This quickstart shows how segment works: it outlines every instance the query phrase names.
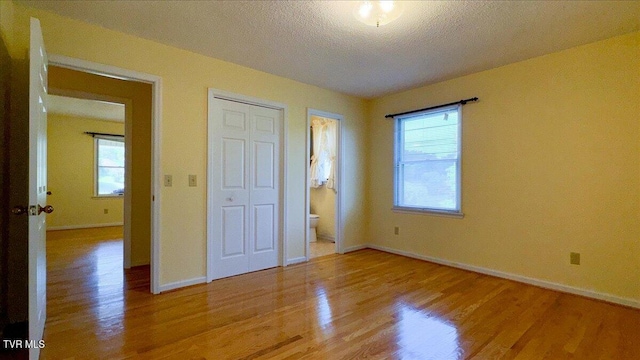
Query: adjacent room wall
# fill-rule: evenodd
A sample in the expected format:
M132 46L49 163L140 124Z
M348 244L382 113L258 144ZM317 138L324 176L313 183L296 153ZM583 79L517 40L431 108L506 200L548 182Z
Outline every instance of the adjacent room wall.
M370 183L367 196L370 219L367 234L373 244L414 254L495 270L609 295L637 305L640 300L640 109L640 33L633 33L428 86L380 98L372 102L369 179ZM391 209L393 204L393 120L385 119L384 115L453 101L478 96L481 101L463 106L462 209L465 215L464 219L394 213ZM569 252L581 252L581 266L569 265ZM400 227L400 235L394 235L394 226Z
M53 206L56 211L47 216L47 226L49 230L57 228L84 227L119 224L123 224L123 197L109 197L99 198L95 197L95 182L94 175L95 161L94 138L84 133L85 131L124 135L124 122L104 121L49 113L48 118L48 187L52 194L47 199L49 204ZM103 213L106 208L108 213Z
M204 56L187 51L62 17L49 12L29 8L14 3L15 19L14 26L27 27L29 15L40 19L48 52L161 76L163 81L160 173L173 175L173 187L163 187L160 194L161 204L160 283L165 284L204 277L206 268L206 207L207 91L209 87L286 104L288 121L285 139L287 145L286 192L287 219L285 231L288 243L285 257L295 260L303 258L305 249L304 226L307 213L305 202L305 140L307 107L344 115L343 131L345 162L344 190L345 248L362 244L365 221L363 200L366 190L359 179L366 171L366 155L364 147L367 135L366 102L360 99ZM188 174L198 175L198 187L188 187Z

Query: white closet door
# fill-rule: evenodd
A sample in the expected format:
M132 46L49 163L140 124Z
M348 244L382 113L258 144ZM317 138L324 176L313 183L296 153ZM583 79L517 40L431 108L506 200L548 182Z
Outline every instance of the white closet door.
M249 272L278 266L278 236L279 212L279 155L280 111L272 109L253 106L251 114L251 145L252 151L250 160L251 164L250 197L250 228L249 232L251 241Z
M221 278L278 266L279 182L279 141L280 111L224 100L214 99L211 113L213 124L213 138L208 140L213 142L212 158L208 165L213 167L211 218L212 251L212 271L214 279Z

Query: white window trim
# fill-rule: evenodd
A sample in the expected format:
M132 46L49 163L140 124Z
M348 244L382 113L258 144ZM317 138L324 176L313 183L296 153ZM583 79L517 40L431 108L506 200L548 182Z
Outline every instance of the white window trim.
M124 198L124 193L119 195L109 194L99 194L98 185L99 187L98 180L99 179L98 172L99 164L98 159L99 151L98 144L99 140L103 140L118 141L124 143L124 139L123 137L104 135L94 135L94 164L93 168L94 172L94 189L92 198L95 199L120 198ZM126 165L124 168L126 169Z
M458 104L442 108L414 113L407 115L394 117L394 159L393 170L394 174L393 191L394 194L392 211L398 213L402 213L428 215L457 218L461 219L465 216L462 210L462 124L462 105ZM399 184L399 164L401 139L403 135L400 130L400 122L405 119L416 117L429 113L451 111L449 110L457 110L459 122L458 131L458 155L456 165L458 169L456 183L457 189L456 210L449 210L421 207L398 206Z

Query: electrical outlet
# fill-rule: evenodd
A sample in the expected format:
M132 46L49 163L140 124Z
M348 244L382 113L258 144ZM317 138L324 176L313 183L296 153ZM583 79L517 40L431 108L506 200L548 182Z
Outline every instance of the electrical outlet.
M196 187L197 185L197 179L196 175L189 175L188 178L188 182L190 187Z
M394 233L395 235L399 235L399 227L395 226L397 227L394 227Z
M171 187L172 185L172 175L165 175L164 178L164 186L167 187Z
M104 208L106 209L104 209L104 214L108 214L109 213L109 209Z
M570 264L576 265L580 265L580 253L572 252L570 254Z

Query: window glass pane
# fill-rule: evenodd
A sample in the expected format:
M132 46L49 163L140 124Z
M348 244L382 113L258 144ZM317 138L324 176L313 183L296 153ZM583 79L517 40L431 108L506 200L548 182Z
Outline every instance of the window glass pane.
M402 149L401 155L402 161L434 160L437 159L457 159L458 147L458 115L457 111L448 111L448 112L423 115L423 116L402 120L403 126L404 143Z
M99 149L98 150L98 166L107 166L124 167L125 156L124 155L124 143L119 141L113 141L109 140L99 139L98 142Z
M98 167L98 195L116 195L124 193L124 168Z
M115 140L97 139L98 148L97 159L97 195L120 195L124 194L124 164L125 160L124 142Z
M455 210L457 206L456 202L457 198L457 168L455 160L444 160L440 161L433 161L403 164L402 169L402 184L400 184L402 190L400 202L402 206L413 207L422 207L447 210Z

